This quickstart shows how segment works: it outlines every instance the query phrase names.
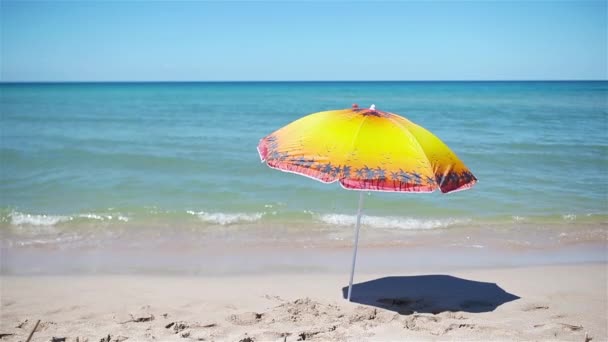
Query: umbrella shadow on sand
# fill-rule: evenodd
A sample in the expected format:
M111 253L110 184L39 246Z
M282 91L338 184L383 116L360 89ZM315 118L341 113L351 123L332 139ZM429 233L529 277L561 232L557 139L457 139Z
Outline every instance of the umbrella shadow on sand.
M351 300L352 302L390 310L405 315L415 313L431 313L436 314L448 311L454 312L458 311L474 313L489 312L494 310L500 305L521 298L505 291L494 283L479 282L446 275L424 275L420 276L397 276L385 277L360 283L353 284ZM343 297L347 299L348 285L342 288Z

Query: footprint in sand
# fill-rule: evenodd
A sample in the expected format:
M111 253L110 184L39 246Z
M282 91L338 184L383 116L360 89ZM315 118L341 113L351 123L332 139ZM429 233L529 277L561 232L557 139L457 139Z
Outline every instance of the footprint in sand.
M522 310L526 312L542 310L546 310L550 308L549 307L548 305L540 304L531 304L524 306Z
M439 317L427 315L422 315L417 314L406 317L403 324L403 327L408 330L418 331L422 331L437 330L437 323L441 322L442 319Z
M172 322L166 325L165 326L166 329L171 329L176 333L178 333L190 327L188 323L187 322L179 321L175 321L177 322Z
M455 323L457 324L450 324L443 332L443 334L446 334L454 330L462 330L460 329L472 330L477 329L477 325L473 324L459 323L461 324Z
M329 341L344 340L345 338L344 334L337 331L338 327L336 325L332 325L324 328L317 328L313 330L302 331L301 333L297 334L297 341L302 341L309 340L314 338L323 341Z
M355 323L360 323L365 328L375 327L380 324L390 322L396 319L399 319L400 315L385 310L361 306L357 306L354 310L348 317L348 325L351 325ZM336 319L341 318L333 316Z
M265 332L264 332L258 336L256 336L256 338L262 341L271 341L269 340L275 341L281 339L288 339L286 338L292 335L292 333L288 332L282 332L284 333L267 331Z
M469 318L459 312L444 311L436 315L438 316L446 319L459 320L465 320Z
M265 314L253 312L246 312L246 313L230 315L226 320L236 325L252 325L257 323L261 321L264 315Z
M19 324L15 327L20 329L26 327L28 325L29 321L30 320L26 319L25 320L19 323L17 323Z
M583 326L581 325L575 325L564 323L559 323L562 327L564 330L569 331L579 331L583 329Z
M423 331L428 332L432 335L439 336L462 330L487 330L491 328L487 327L481 327L473 323L456 322L459 321L469 319L462 314L449 312L438 315L418 314L411 315L405 318L403 326L406 329L414 331Z
M140 323L153 321L155 319L154 315L150 314L151 315L146 315L142 316L142 315L135 316L132 314L130 314L130 319L123 321L119 322L119 324L136 323Z
M122 342L128 340L128 337L123 336L119 336L112 338L112 337L109 333L108 335L104 337L99 341L102 342ZM147 335L149 335L148 333Z
M355 308L353 313L349 316L349 323L362 322L360 321L374 320L377 316L378 312L376 308L372 308L368 307L359 306Z
M36 331L40 331L48 329L57 325L57 323L51 321L47 321L45 322L41 321L36 329Z
M310 322L315 322L321 320L327 322L333 321L340 317L344 317L339 307L331 304L323 304L307 298L303 299L298 299L292 302L286 302L273 308L268 314L273 319L277 321L305 323Z
M272 295L266 294L260 297L270 300L284 302L285 300L279 296L275 295Z
M585 328L581 325L577 325L565 323L549 323L545 324L537 324L532 327L537 329L541 329L544 331L551 332L554 337L558 339L563 337L564 333L565 334L569 335L573 333L579 333Z

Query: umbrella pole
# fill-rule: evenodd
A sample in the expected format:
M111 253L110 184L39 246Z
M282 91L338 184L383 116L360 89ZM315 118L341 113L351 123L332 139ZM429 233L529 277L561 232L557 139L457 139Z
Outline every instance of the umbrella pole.
M349 301L351 300L352 286L354 275L358 245L360 225L361 219L362 209L364 196L363 198L363 191L360 191L359 204L357 215L356 228L355 232L354 245L354 250L353 254L351 271L349 284L347 300Z

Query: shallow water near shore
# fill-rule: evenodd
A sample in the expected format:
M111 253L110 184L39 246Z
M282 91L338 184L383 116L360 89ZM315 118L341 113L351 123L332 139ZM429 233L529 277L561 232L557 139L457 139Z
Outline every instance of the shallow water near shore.
M113 230L94 229L43 235L37 233L26 242L21 237L4 236L2 244L2 273L17 275L87 274L217 275L318 272L327 273L345 272L349 269L352 255L354 229L331 225L311 227L291 223L287 225L263 228L254 225L211 227L165 227ZM573 226L566 224L560 225L517 224L507 228L503 225L419 230L378 229L364 226L361 231L357 269L366 272L394 272L407 270L442 271L467 268L504 267L555 264L608 262L608 234L604 225L590 224Z

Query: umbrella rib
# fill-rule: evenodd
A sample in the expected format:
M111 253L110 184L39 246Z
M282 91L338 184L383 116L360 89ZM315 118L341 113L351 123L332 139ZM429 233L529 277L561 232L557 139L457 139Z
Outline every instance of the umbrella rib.
M422 147L418 141L409 130L391 117L389 115L388 120L392 122L406 132L408 132L406 133L414 139L411 140L413 140L420 150L425 157L426 163L427 161L428 168L434 172L432 165L425 150ZM435 185L439 186L436 181L434 181ZM417 124L411 123L415 125ZM393 115L392 112L391 115Z
M359 133L363 125L367 119L369 117L365 116L364 115L363 119L360 124L355 133L351 142L351 146L347 151L344 159L345 161L349 160L348 155L350 153L352 153L356 141L359 135Z
M369 117L365 116L364 115L363 119L360 124L355 133L351 142L351 146L349 150L349 151L353 151L352 150L354 146L360 131L363 125L367 119Z

